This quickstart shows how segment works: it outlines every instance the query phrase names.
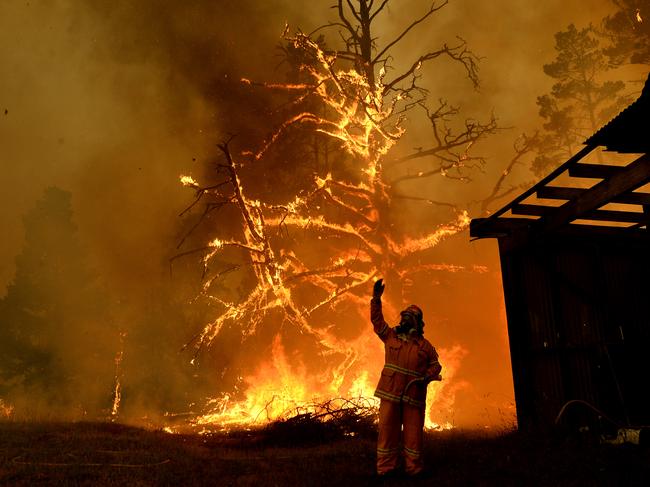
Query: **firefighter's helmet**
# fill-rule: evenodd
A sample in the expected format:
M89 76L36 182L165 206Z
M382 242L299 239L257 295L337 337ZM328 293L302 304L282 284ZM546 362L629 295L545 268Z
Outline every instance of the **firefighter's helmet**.
M405 319L405 315L413 317L415 322L415 331L419 334L423 333L424 324L423 317L423 313L421 309L416 305L412 304L403 310L400 314ZM400 325L402 328L402 324L407 320L402 319L402 323ZM409 332L412 330L403 330Z

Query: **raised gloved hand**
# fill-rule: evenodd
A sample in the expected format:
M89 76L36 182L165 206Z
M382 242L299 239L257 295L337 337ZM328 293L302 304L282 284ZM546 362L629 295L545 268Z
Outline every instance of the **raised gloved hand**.
M381 298L382 295L384 291L385 286L383 283L383 279L379 279L374 283L373 292L373 297L376 298Z

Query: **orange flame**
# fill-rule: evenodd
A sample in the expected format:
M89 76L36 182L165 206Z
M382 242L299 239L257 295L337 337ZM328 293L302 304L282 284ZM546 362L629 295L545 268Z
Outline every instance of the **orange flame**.
M193 177L186 175L181 175L180 177L180 181L182 185L187 186L198 188L199 186L197 182L195 181Z
M204 433L216 428L224 430L234 427L261 425L271 421L286 419L297 413L319 413L323 404L337 397L342 405L349 398L367 406L377 408L380 400L373 395L381 367L381 345L374 333L370 331L356 341L371 352L361 361L346 371L351 380L347 381L340 370L327 370L316 376L308 374L301 360L294 357L289 360L279 335L273 340L270 360L261 364L255 373L243 379L244 399L235 401L229 393L208 402L209 412L195 420L195 424L202 427ZM458 345L448 349L440 349L441 362L445 363L443 382L434 382L429 387L426 409L425 428L437 430L453 428L453 412L456 393L464 387L466 383L453 380L467 351ZM370 341L375 343L375 347L368 347Z
M431 383L428 391L425 422L426 427L432 429L448 429L453 427L454 415L454 406L457 393L469 385L467 382L455 379L463 358L467 355L468 351L459 345L455 345L449 349L439 349L440 361L444 364L443 373L443 381Z
M121 400L121 382L122 376L121 365L124 354L124 339L127 333L123 331L120 335L120 348L115 357L115 379L114 384L113 402L111 410L111 416L113 421L118 417Z
M9 418L13 416L14 410L14 406L5 402L1 397L0 399L0 417Z

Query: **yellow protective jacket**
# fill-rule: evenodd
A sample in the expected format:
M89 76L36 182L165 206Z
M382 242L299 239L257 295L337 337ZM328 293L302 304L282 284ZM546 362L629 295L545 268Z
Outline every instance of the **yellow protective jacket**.
M414 336L398 335L395 330L386 323L383 316L381 299L373 297L370 304L371 320L375 332L384 343L385 349L385 364L375 392L376 397L395 402L402 402L424 408L426 399L426 385L433 380L440 380L440 372L442 368L439 362L437 352L428 340L420 336ZM414 379L423 378L425 380L412 383L406 390L407 385Z

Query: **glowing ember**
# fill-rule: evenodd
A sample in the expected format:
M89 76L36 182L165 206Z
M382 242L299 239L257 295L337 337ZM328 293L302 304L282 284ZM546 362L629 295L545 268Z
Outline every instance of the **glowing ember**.
M186 186L197 187L199 186L197 182L190 176L185 175L181 175L180 177L180 181L182 185Z

